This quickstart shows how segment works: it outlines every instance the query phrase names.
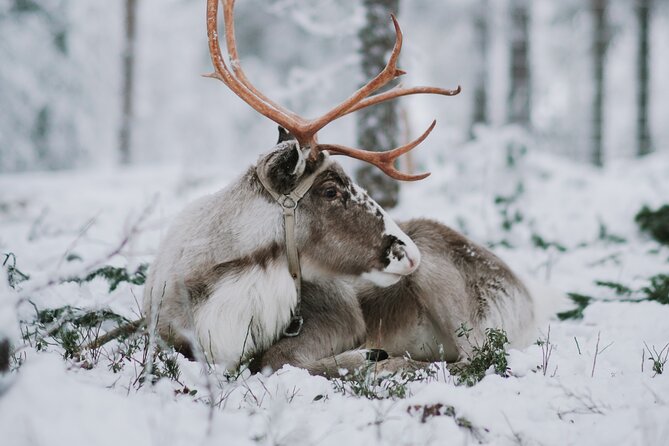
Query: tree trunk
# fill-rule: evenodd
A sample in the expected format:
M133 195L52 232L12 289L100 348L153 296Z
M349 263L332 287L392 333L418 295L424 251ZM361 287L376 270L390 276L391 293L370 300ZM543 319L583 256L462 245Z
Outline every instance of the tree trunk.
M603 166L603 136L604 78L604 68L608 39L606 16L607 0L591 0L591 6L593 22L593 73L594 91L592 109L592 148L591 159L594 165L599 166Z
M10 344L8 339L4 338L0 338L0 373L4 373L9 370L10 362Z
M122 110L121 125L119 133L119 140L120 160L122 164L129 164L132 158L131 154L133 115L135 56L137 5L137 0L125 0L125 36L123 57L122 90Z
M638 25L637 70L637 133L638 155L641 156L648 154L652 151L649 127L648 104L649 94L649 44L650 22L650 14L652 0L636 0L636 9Z
M361 43L362 71L366 80L374 77L384 68L395 41L395 32L390 23L390 13L398 14L399 0L364 0L366 10L367 24L358 32ZM357 112L357 137L359 147L366 150L385 151L397 146L398 132L397 106L395 101L389 101ZM373 166L365 164L356 171L357 182L383 207L388 208L394 207L398 202L399 185L396 181L390 178ZM392 82L378 92L384 91L394 86L397 82Z
M476 63L473 88L474 102L472 118L470 130L470 137L473 137L473 129L478 124L488 124L488 115L487 110L488 104L487 81L487 66L489 50L488 46L489 34L489 29L488 12L489 4L488 0L478 0L474 14L474 25L476 58L475 65Z
M529 4L527 0L511 0L511 74L510 78L511 83L508 100L508 122L519 124L527 128L530 128L531 96L529 54Z

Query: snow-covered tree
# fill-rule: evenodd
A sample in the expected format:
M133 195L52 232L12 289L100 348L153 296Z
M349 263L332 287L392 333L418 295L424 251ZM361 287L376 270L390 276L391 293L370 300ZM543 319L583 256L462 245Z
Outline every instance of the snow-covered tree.
M474 34L474 41L475 51L473 60L475 73L473 81L473 98L474 100L471 127L479 124L487 124L489 119L487 110L488 104L488 67L489 47L488 43L489 37L489 22L488 18L489 10L489 0L477 0L473 14ZM472 128L469 135L473 135Z
M122 164L129 164L132 158L131 148L132 146L132 133L134 113L134 86L136 47L137 2L137 0L125 0L124 41L124 47L122 67L122 92L123 96L122 101L122 108L121 125L119 133L119 141L120 159Z
M511 0L510 10L511 20L511 40L510 44L511 56L510 68L511 70L508 103L508 122L514 123L529 127L531 123L531 94L530 57L529 47L530 43L530 3L526 0Z
M607 0L591 0L590 4L593 23L592 47L594 92L592 106L592 138L591 161L597 166L603 166L603 134L604 112L605 70L605 60L609 37L608 35L607 12Z
M388 55L392 49L395 41L395 35L394 28L388 24L391 12L397 15L399 7L399 0L365 0L367 23L360 30L362 72L365 79L370 79L377 75L386 65ZM396 101L389 101L357 112L357 122L358 144L362 149L382 151L398 146L398 117ZM393 207L397 204L399 188L398 182L390 178L373 166L366 164L358 168L356 174L357 180L380 205L387 208ZM378 92L384 91L395 86L397 82L391 82Z
M30 0L14 0L0 5L0 70L0 99L3 112L0 118L0 170L21 170L34 167L50 169L71 166L80 150L80 145L77 137L72 109L78 95L76 81L78 75L69 62L70 50L68 4L63 0L41 2Z
M649 112L649 66L650 56L649 45L650 23L652 0L635 0L637 20L637 31L638 35L637 39L637 142L638 148L637 153L640 156L650 153L652 149L650 135L648 110Z

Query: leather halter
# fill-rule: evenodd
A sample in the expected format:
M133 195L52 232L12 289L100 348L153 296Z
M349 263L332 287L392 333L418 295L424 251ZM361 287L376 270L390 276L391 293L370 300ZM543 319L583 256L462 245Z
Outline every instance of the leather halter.
M317 175L327 168L330 164L326 158L322 164L315 171L301 179L295 188L287 194L281 194L273 190L264 171L257 166L256 173L260 182L268 193L273 197L282 208L283 212L286 253L288 262L288 268L296 290L296 304L292 312L290 324L283 331L284 336L291 337L298 336L303 325L303 318L301 312L301 269L295 237L295 212L300 201L312 187ZM296 141L290 141L297 145L297 150L301 150Z

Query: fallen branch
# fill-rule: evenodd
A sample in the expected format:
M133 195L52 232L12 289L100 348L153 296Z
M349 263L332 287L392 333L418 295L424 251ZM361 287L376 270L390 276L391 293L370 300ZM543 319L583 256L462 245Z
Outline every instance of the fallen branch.
M83 347L83 350L93 350L98 349L110 342L120 337L127 337L138 332L146 327L146 323L145 318L141 318L141 319L127 323L127 324L120 326L108 332L104 335L97 338L93 341Z

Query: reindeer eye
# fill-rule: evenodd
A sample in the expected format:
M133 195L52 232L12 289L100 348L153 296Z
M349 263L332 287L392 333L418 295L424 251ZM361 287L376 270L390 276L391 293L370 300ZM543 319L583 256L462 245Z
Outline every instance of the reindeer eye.
M323 197L329 200L334 200L339 195L336 187L328 187L323 192Z

